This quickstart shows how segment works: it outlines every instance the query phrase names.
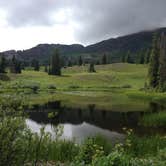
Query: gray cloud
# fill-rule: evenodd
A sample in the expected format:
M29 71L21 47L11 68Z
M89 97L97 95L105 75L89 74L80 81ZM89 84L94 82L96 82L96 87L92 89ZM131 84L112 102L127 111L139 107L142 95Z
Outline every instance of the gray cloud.
M63 23L67 25L68 23L73 22L78 26L73 26L76 39L83 43L89 43L99 41L103 39L108 38L112 36L117 36L157 27L166 25L166 14L165 10L166 6L166 0L4 0L0 0L0 8L1 8L7 11L7 21L10 26L41 25L47 26L59 24L63 24L57 19L51 16L59 11L65 11L70 10L65 14L66 18Z

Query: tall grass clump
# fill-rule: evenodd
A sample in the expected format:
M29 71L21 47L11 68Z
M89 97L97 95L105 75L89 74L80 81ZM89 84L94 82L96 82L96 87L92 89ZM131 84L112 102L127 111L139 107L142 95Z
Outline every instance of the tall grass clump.
M140 125L142 125L148 127L165 127L166 125L166 112L164 111L160 111L162 112L153 113L144 115L141 119L140 121Z
M133 129L130 129L125 132L127 132L127 136L125 141L124 148L125 153L131 156L136 157L142 157L153 156L157 155L158 150L163 148L166 147L166 137L164 136L157 135L145 136L147 135L143 136L140 137L134 134L132 130Z

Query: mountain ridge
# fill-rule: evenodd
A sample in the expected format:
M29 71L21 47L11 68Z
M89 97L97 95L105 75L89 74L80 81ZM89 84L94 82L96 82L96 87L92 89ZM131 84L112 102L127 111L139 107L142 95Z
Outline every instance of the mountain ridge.
M79 44L72 44L68 45L64 44L39 44L36 46L29 49L15 51L17 50L10 50L2 52L7 58L11 58L14 55L20 59L27 61L29 61L33 59L37 59L40 61L48 61L49 58L52 51L52 50L56 48L60 50L61 55L67 58L68 59L72 59L77 57L78 56L83 56L84 58L89 57L95 57L100 58L102 54L106 53L110 59L114 61L118 61L119 60L122 53L127 53L125 52L129 51L134 55L141 50L145 50L151 47L152 39L154 31L155 32L166 32L166 27L156 29L152 30L148 30L122 36L115 38L111 38L86 46Z

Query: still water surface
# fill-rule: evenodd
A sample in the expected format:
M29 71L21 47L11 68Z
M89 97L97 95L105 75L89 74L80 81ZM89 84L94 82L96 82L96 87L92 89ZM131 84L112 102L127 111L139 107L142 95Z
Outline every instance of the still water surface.
M147 111L127 112L118 112L101 110L95 109L95 105L88 105L87 109L75 108L67 108L61 105L60 100L55 102L51 102L44 106L36 106L31 110L27 110L29 117L26 121L27 124L32 131L39 133L41 127L45 126L45 130L49 132L54 136L54 126L63 125L63 130L62 139L74 139L78 142L80 142L84 139L90 136L101 135L113 142L120 140L120 141L125 138L125 134L122 128L124 127L128 128L132 128L137 134L142 135L147 134L151 134L155 132L160 132L160 129L155 129L142 127L138 124L140 119L143 115L148 113ZM156 105L150 103L150 109L153 111L152 105L156 109ZM50 117L52 118L48 118L50 114L54 116Z

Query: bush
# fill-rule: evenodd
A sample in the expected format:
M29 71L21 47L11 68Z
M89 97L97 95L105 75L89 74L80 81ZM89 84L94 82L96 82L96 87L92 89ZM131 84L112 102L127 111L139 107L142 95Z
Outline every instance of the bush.
M80 151L77 157L76 156L76 160L79 164L79 162L84 162L82 163L88 164L92 162L93 158L100 157L98 156L102 156L104 155L104 151L103 146L102 146L98 144L97 143L96 139L94 138L87 138L83 143L80 148Z
M132 86L128 84L124 85L122 85L121 88L132 88Z
M70 85L69 88L72 89L76 89L81 88L77 85Z
M101 156L103 157L96 158L92 161L92 165L95 166L130 166L129 162L130 164L130 161L129 156L126 155L121 152L117 151L114 151L107 156Z
M157 153L158 149L163 149L161 148L166 147L166 137L158 136L160 135L145 137L147 136L141 137L141 138L134 135L131 135L129 139L128 137L129 142L128 146L125 147L125 151L126 153L131 155L135 157L140 157L155 156Z
M165 127L166 125L166 112L162 111L164 112L153 113L149 114L143 116L140 121L140 125L142 125L148 127Z
M57 89L55 85L48 85L48 89L55 90Z
M35 83L32 84L32 83L25 85L21 88L26 88L31 89L33 93L37 93L40 88L40 85Z
M10 77L5 74L0 73L0 80L5 81L9 81L10 79Z

